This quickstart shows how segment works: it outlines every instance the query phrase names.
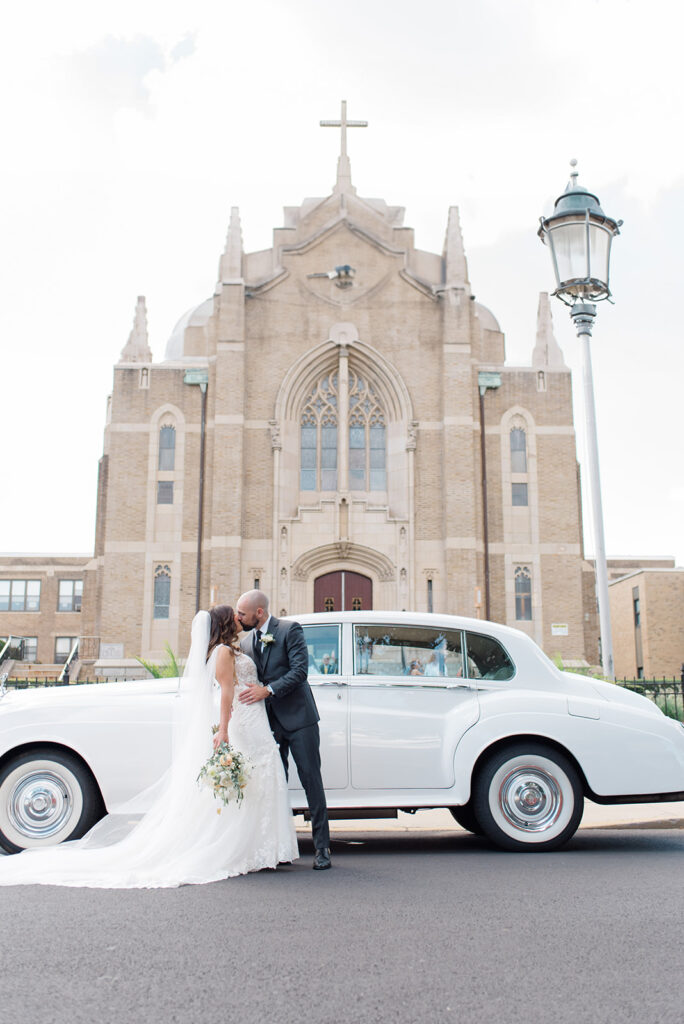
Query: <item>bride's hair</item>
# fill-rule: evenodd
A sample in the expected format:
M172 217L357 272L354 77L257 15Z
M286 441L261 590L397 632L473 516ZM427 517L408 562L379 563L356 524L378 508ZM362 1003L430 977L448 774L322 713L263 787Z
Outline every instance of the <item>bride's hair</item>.
M239 651L237 636L240 629L236 621L233 608L228 605L221 605L209 609L210 623L210 635L207 653L207 658L217 646L222 644L231 647L235 652Z

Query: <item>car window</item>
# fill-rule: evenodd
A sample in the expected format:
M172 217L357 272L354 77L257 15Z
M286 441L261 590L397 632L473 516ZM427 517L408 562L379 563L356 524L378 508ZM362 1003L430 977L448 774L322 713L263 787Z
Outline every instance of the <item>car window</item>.
M309 657L309 663L308 672L309 676L322 676L340 673L340 647L339 638L340 630L339 625L334 623L325 625L302 625Z
M515 668L509 656L498 641L491 637L471 632L466 632L466 642L468 673L469 678L493 680L509 680L515 673Z
M412 626L373 625L354 626L354 674L359 675L376 675L402 677L454 677L463 675L461 652L461 631Z

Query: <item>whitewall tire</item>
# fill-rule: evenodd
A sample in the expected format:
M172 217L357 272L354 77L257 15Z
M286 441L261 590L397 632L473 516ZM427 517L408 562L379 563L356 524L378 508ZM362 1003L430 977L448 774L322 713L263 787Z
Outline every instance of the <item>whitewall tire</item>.
M578 772L568 757L543 743L513 743L500 750L486 761L475 779L472 800L474 814L485 835L503 849L515 851L547 851L555 849L567 842L578 828L583 812L583 788Z
M90 773L76 757L66 752L45 748L36 748L17 755L6 762L0 770L0 847L10 854L26 849L46 847L80 837L86 833L104 812L100 793Z

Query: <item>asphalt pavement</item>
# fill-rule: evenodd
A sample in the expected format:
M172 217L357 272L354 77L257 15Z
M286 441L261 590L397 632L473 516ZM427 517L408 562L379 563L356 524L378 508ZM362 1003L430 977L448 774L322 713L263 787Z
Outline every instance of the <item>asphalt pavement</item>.
M0 1023L10 1024L166 1024L346 1022L350 1024L485 1022L530 1024L637 1021L641 1024L681 1020L683 999L684 828L584 829L561 851L549 854L506 854L458 829L334 829L332 872L312 872L310 840L301 838L301 859L294 865L209 885L146 891L79 890L37 886L0 889L1 924Z

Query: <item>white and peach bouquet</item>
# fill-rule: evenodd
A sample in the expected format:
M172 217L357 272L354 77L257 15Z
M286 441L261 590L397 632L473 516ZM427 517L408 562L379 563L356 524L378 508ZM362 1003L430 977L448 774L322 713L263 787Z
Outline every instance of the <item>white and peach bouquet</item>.
M244 797L244 791L249 778L251 765L241 752L237 750L227 743L221 743L212 755L202 767L197 778L198 786L212 790L215 799L220 801L225 806L235 801L239 807ZM216 813L221 814L220 806ZM217 731L216 726L213 731Z

